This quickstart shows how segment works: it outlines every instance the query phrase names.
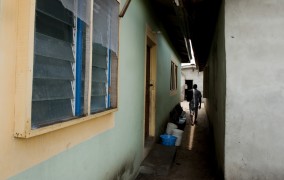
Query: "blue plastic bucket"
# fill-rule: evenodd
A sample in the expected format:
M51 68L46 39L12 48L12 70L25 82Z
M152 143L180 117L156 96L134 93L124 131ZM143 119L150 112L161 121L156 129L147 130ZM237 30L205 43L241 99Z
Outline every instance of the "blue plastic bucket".
M162 140L162 145L169 146L175 146L175 144L177 137L171 135L163 134L165 135L160 135L160 136Z

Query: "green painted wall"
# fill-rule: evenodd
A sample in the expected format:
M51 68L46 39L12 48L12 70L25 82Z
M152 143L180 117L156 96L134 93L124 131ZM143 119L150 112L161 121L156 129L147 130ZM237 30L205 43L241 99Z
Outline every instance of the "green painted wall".
M170 93L170 80L171 58L177 59L177 58L171 50L169 45L167 39L163 38L161 34L158 37L158 42L159 50L158 48L157 77L157 108L156 115L157 125L156 132L159 133L163 133L167 122L170 114L165 112L170 112L176 104L180 102L180 89L181 67L179 64L178 71L178 82L179 84L177 88L178 88L178 93L175 95L171 96Z
M110 130L92 138L62 153L15 176L10 178L12 180L54 180L61 179L76 180L80 179L84 180L133 179L137 175L140 164L142 160L143 148L143 135L144 103L144 88L145 44L145 34L146 24L150 25L153 30L160 30L163 32L157 35L158 42L157 63L157 108L156 117L157 123L156 125L157 133L164 131L163 126L168 119L169 111L179 102L180 92L180 88L176 95L170 96L170 69L172 57L177 58L162 30L154 25L160 23L154 21L148 6L143 0L132 1L124 17L120 22L120 32L119 97L119 110L115 116L115 127ZM178 75L178 82L180 82L180 73ZM124 5L125 0L122 0L121 5ZM179 65L179 72L180 72L180 63Z

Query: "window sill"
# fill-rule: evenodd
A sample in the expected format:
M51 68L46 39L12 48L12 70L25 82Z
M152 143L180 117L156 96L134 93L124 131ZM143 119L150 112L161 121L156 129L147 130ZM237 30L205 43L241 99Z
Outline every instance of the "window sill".
M14 132L14 137L19 138L29 138L37 136L54 131L64 128L81 123L92 120L94 120L97 118L113 113L118 111L118 109L116 108L114 109L113 109L98 113L89 115L84 117L78 118L73 119L65 122L55 124L40 128L36 129L30 129L32 128L26 129L27 130L23 133Z

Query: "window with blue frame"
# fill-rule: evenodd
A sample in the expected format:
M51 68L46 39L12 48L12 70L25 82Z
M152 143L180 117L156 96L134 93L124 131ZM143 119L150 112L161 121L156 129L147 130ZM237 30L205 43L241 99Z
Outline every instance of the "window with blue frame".
M117 107L117 73L118 31L118 10L119 6L116 0L94 0L94 6L92 10L88 3L91 0L36 0L36 7L35 34L34 57L33 82L32 103L32 128L38 128L90 114ZM92 76L89 80L91 85L90 110L87 114L82 113L89 107L83 107L86 102L85 94L86 86L85 77L89 72L85 69L90 69ZM93 40L89 39L90 36L86 33L89 25L90 13L93 9ZM92 61L92 68L86 68L87 61ZM87 53L92 53L92 60L87 58ZM92 43L91 48L86 48L91 40ZM87 49L92 49L92 52L87 52ZM99 12L99 18L97 12L99 6Z
M116 89L117 85L117 74L118 32L118 15L119 5L116 0L94 0L93 15L93 29L92 52L92 66L91 107L91 112L94 113L106 110L117 106L117 102L116 99L117 93Z

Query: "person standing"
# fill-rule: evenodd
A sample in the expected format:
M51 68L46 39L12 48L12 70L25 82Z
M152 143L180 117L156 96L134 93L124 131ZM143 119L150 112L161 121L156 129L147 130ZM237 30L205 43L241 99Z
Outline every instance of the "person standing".
M201 102L202 104L201 100L202 96L200 91L198 89L197 91L197 86L198 85L194 84L192 89L188 91L187 99L189 102L190 115L191 115L193 111L195 116L194 120L192 117L193 120L191 120L192 125L197 124L197 121L198 109L202 108L201 107Z

